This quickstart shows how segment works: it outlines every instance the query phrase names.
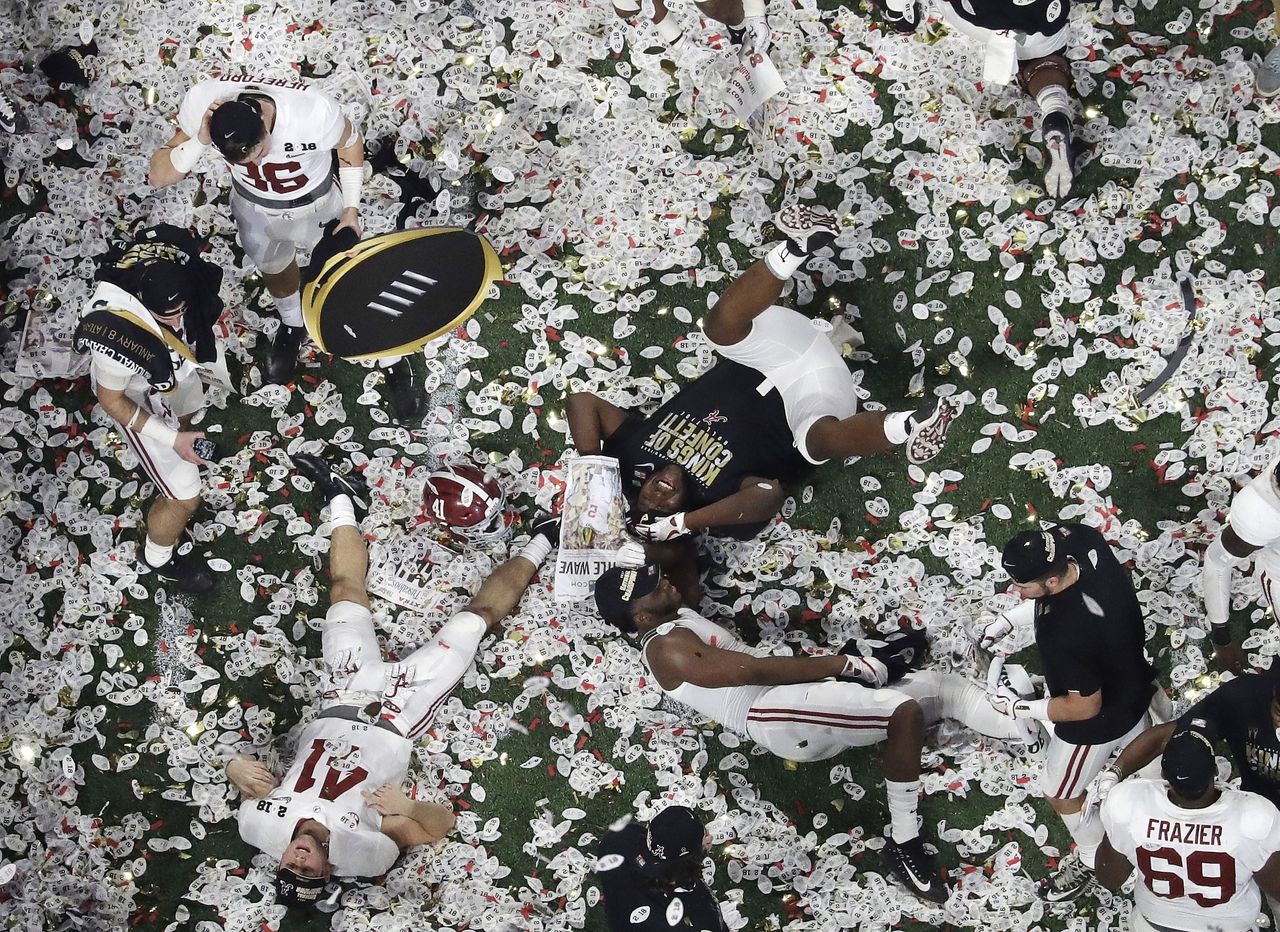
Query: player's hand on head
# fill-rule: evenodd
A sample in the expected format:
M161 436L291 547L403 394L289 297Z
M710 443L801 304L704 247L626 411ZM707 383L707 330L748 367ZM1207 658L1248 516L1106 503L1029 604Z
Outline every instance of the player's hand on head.
M273 774L259 761L244 757L237 757L227 763L226 770L228 778L241 794L250 798L262 798L269 794L278 784Z
M221 106L221 101L212 103L203 116L201 126L197 136L198 141L205 145L212 145L212 138L210 125L213 113Z
M374 790L364 790L362 794L371 807L382 815L407 815L412 808L412 800L398 787L387 783Z
M637 536L643 541L653 543L664 542L691 533L685 526L685 512L679 512L675 514L654 520L648 523L636 525L634 529Z
M353 230L358 238L363 235L363 231L360 222L358 209L353 207L349 207L344 209L334 230L335 234L339 231L345 228Z

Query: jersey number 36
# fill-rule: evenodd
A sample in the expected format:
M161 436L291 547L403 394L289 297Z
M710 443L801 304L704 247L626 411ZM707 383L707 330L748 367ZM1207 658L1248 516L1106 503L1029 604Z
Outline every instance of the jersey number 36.
M1175 848L1163 847L1151 850L1139 846L1136 851L1136 859L1145 884L1152 893L1162 898L1175 899L1186 897L1205 908L1221 905L1231 899L1236 890L1236 866L1233 856L1221 851L1193 851L1184 858ZM1196 892L1187 892L1188 882Z

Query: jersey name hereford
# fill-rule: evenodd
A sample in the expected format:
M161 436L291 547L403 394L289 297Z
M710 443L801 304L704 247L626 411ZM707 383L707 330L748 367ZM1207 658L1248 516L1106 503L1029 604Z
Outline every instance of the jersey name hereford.
M328 188L332 181L334 149L342 142L344 115L335 101L307 84L254 77L222 76L202 81L191 88L182 101L177 118L181 130L194 139L198 136L206 110L214 103L229 100L244 94L269 98L275 106L275 120L270 133L270 150L259 162L239 165L228 164L235 189L254 203L266 206L277 203L282 209L299 200Z
M328 856L338 876L377 876L389 870L400 853L397 844L381 832L382 817L367 802L362 794L388 783L398 785L407 773L411 747L409 740L375 725L335 718L318 718L304 727L292 765L278 787L263 799L247 799L241 804L238 819L241 836L248 843L279 859L303 820L313 819L330 830Z
M1119 784L1107 797L1101 814L1111 846L1136 866L1135 906L1148 923L1187 932L1209 928L1230 932L1252 930L1261 905L1261 893L1253 876L1280 847L1280 813L1272 803L1255 794L1224 788L1215 803L1201 809L1182 808L1169 800L1167 785L1161 780L1130 779Z

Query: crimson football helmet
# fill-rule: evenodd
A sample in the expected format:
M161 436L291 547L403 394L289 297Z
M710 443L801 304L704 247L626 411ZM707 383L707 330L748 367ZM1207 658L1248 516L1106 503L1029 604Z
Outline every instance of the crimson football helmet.
M486 477L483 471L473 466L463 465L433 471L427 476L423 493L423 520L433 524L453 536L472 542L492 540L506 531L505 495L497 481Z

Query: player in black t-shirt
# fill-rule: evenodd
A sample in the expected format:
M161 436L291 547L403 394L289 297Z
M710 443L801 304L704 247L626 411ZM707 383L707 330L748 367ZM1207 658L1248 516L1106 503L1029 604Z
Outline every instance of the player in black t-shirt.
M775 225L787 238L731 284L707 316L703 332L722 359L710 372L691 383L649 417L635 418L596 395L577 392L566 399L570 432L578 453L616 455L624 478L636 485L636 514L645 516L636 531L647 543L664 543L702 529L739 528L739 536L753 536L777 511L786 496L784 484L809 464L881 452L900 445L911 463L923 463L939 453L958 410L946 401L933 401L912 412L857 412L856 384L838 349L800 313L775 305L786 282L812 253L832 243L841 230L825 208L791 205L777 215ZM650 554L672 578L688 552L683 550L680 561Z
M694 811L684 806L671 806L659 813L647 826L632 822L605 835L599 846L595 871L601 882L606 918L611 932L671 932L672 928L686 932L727 932L717 901L702 879L702 864L712 840Z
M1141 769L1161 754L1171 735L1177 730L1195 728L1214 741L1221 740L1228 745L1243 790L1259 794L1280 807L1280 673L1271 672L1244 675L1225 683L1190 707L1177 721L1154 726L1134 739L1105 774L1103 787L1106 791L1117 782Z
M992 695L992 705L1017 717L1050 722L1053 733L1040 781L1041 792L1073 836L1078 850L1063 861L1045 889L1049 901L1073 900L1091 883L1094 855L1104 832L1098 819L1085 810L1086 788L1114 751L1123 747L1150 724L1148 708L1156 692L1155 670L1144 655L1145 629L1140 606L1129 575L1098 530L1079 524L1063 524L1048 530L1022 532L1005 545L1001 561L1025 603L985 627L981 643L987 648L1004 639L1016 625L1032 620L1049 698L1031 701Z

